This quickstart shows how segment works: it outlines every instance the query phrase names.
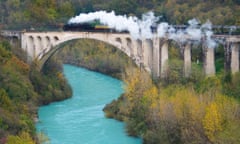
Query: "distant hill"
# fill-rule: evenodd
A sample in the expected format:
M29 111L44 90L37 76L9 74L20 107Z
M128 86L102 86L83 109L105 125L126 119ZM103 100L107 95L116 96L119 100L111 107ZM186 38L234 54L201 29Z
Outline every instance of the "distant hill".
M73 16L77 15L82 12L90 12L100 10L114 11L118 14L135 15L139 17L144 13L150 11L154 11L158 15L162 15L161 20L169 22L173 24L182 24L186 23L189 19L196 18L203 22L205 22L208 18L213 24L224 25L240 25L240 0L213 0L209 1L205 0L138 0L127 0L123 1L115 0L102 0L101 3L97 0L70 0L66 1L52 0L5 0L0 2L0 25L4 25L4 28L19 29L27 29L33 27L42 28L46 27L50 29L57 29L61 28L62 23L66 23L69 18Z

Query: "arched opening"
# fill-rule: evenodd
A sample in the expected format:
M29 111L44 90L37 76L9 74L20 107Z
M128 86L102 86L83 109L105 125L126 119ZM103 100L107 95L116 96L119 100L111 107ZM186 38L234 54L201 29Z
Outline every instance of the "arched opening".
M30 57L34 58L35 56L35 51L34 38L33 36L29 36L28 38L28 42L27 53L31 54L30 55ZM29 59L29 58L28 57L28 59Z
M46 36L45 38L45 42L44 53L46 53L51 47L51 40L49 36Z
M49 47L51 43L51 40L49 36L47 36L45 37L46 41L47 47Z
M189 77L191 75L192 69L192 50L193 44L194 42L190 40L186 40L188 41L180 42L182 41L177 41L173 42L173 45L171 45L170 50L170 58L169 65L172 65L169 67L179 75L179 77Z
M115 40L121 44L122 44L122 42L121 38L116 38Z
M130 38L126 38L127 45L127 49L129 53L129 56L133 56L134 55L133 50L132 40Z
M191 76L193 78L202 77L204 73L203 67L204 65L204 54L203 47L200 42L194 41L189 40L184 42L179 42L175 41L171 40L173 41L169 41L169 58L168 63L169 67L168 74L173 76L168 76L170 77L177 76L175 77L176 81L180 80L180 82L182 78Z
M54 36L54 40L55 42L59 40L60 39L56 36Z
M173 79L176 79L182 77L183 65L183 57L181 53L182 46L181 42L177 42L173 40L168 40L168 57L167 64L165 66L167 70L167 72L165 69L166 76L170 78L174 76L171 75L173 75L177 77ZM162 54L163 58L165 54ZM165 42L167 41L163 42L163 43L167 43ZM169 81L171 81L170 79Z
M136 56L135 60L136 58L136 62L139 66L140 64L140 69L143 65L143 60L142 45L142 41L140 40L136 40L136 50L137 48Z
M115 40L119 46L119 48L120 48L124 50L124 48L122 46L122 42L121 38L116 38Z
M16 36L12 36L14 37L9 37L7 38L11 45L11 46L15 47L19 47L17 46L21 45L18 37Z
M42 51L43 49L42 39L39 35L37 38L37 49L39 49L39 51Z
M49 58L53 59L57 59L57 61L61 60L64 63L76 65L85 67L89 69L98 71L112 75L112 73L117 73L118 77L126 65L127 64L135 65L133 61L124 53L124 51L118 49L118 47L98 40L88 39L76 39L74 40L67 40L58 45L53 48L43 56L40 63L42 67L49 59Z
M39 36L37 36L35 42L35 47L36 51L34 52L36 52L35 56L37 56L38 58L39 54L43 49L42 42L42 38ZM38 55L36 55L37 53Z
M213 48L214 50L214 56L215 66L216 74L223 72L224 70L225 56L226 58L225 53L225 48L226 50L228 49L229 51L230 46L228 45L223 45L221 44L215 48Z

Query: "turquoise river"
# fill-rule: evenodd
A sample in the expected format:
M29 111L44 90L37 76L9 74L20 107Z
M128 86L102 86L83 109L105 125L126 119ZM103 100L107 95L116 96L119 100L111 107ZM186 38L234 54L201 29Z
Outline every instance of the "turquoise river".
M122 86L122 82L118 80L105 75L69 65L64 65L64 74L67 79L73 90L73 94L72 98L66 100L61 102L56 102L49 105L40 107L38 112L39 116L39 121L36 125L38 131L42 131L49 137L51 144L141 144L142 140L138 138L130 137L125 133L124 123L111 119L105 118L102 110L105 105L113 100L118 98L123 91Z

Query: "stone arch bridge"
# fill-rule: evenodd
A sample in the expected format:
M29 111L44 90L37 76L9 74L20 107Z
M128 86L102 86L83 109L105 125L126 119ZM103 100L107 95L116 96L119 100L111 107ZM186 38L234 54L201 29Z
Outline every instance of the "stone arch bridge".
M78 39L92 39L102 41L109 44L114 46L125 53L127 55L139 66L144 68L148 71L155 77L163 77L166 75L168 56L168 46L169 40L167 39L155 37L151 39L136 40L131 37L129 33L111 33L89 32L24 32L2 31L0 35L7 37L13 37L21 39L21 48L27 52L28 58L29 61L38 60L41 68L51 55L60 48L60 44L71 40ZM224 41L225 45L225 60L226 68L234 73L239 71L239 52L240 36L220 35L214 35L213 38ZM204 57L205 55L204 66L205 74L210 76L215 74L214 49L212 48L208 48L203 39L202 44L204 51ZM184 72L185 76L189 76L191 72L191 48L193 41L190 40L180 46L183 52L184 64Z

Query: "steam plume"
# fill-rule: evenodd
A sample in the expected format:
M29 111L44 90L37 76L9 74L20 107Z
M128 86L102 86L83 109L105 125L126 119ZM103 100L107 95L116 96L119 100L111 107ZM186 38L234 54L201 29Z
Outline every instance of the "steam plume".
M104 24L117 31L125 31L125 30L129 31L129 32L133 38L138 39L149 39L153 37L154 35L152 27L155 26L156 28L156 33L158 37L162 38L166 38L170 39L183 43L189 40L200 42L204 37L206 40L206 42L209 47L214 47L216 46L216 42L210 38L213 34L212 30L211 32L212 27L210 21L207 21L205 24L201 25L200 24L199 20L195 19L192 19L188 21L189 26L187 28L183 29L176 29L172 26L165 22L158 23L160 17L155 16L153 12L149 12L142 15L142 19L138 19L137 17L131 16L127 17L126 15L116 15L114 11L110 12L102 11L96 11L98 12L86 13L81 13L81 14L70 19L68 23L83 23L90 22L95 20L99 20L101 24Z

